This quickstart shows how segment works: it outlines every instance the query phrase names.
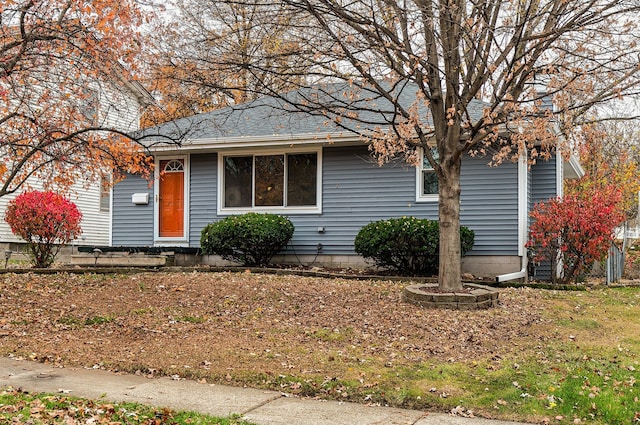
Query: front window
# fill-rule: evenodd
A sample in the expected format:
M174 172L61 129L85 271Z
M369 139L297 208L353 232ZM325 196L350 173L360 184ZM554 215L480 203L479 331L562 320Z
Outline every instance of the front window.
M284 155L267 155L263 156L254 156L255 172L255 179L254 177L255 186L254 205L259 207L264 206L284 206L284 187L285 183L284 179L285 171Z
M288 209L314 210L319 208L318 185L318 152L259 154L222 156L221 160L223 165L222 204L222 209Z
M435 171L429 162L426 156L422 152L421 157L421 164L418 171L418 200L437 200L438 194L438 179ZM434 147L430 149L435 161L439 161L439 157L437 149Z
M252 205L252 183L253 157L227 157L223 160L225 165L224 172L224 176L225 186L224 191L225 207L247 207Z

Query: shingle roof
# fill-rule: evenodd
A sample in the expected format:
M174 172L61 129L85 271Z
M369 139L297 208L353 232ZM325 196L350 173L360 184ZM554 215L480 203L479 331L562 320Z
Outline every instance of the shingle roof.
M176 138L177 135L185 135L184 139L190 141L203 140L255 138L264 137L290 139L296 136L326 134L358 135L380 127L388 126L394 119L394 111L391 103L378 94L366 89L357 89L344 83L319 85L285 94L284 98L274 97L266 97L243 104L216 110L169 122L143 131L144 136L166 136ZM408 85L401 89L396 90L400 103L408 109L416 100L416 85ZM345 111L339 125L326 110L319 106L326 102L330 102L334 111L337 106ZM474 100L469 106L469 112L474 119L482 116L484 103ZM427 108L423 105L419 109L427 124L431 121ZM358 112L355 120L347 111Z

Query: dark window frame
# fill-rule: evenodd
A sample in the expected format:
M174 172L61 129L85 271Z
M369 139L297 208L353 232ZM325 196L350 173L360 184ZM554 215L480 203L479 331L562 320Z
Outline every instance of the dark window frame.
M258 151L254 153L234 152L220 153L219 157L218 212L222 214L254 211L292 213L321 213L322 149L279 150ZM307 164L314 176L305 179L292 177L291 174L296 168L292 161L297 157L303 163L306 157L315 157L315 164ZM270 177L267 172L260 181L257 175L256 162L265 159L263 164L267 169L273 169L274 175ZM297 196L292 192L293 186L313 188L310 194ZM236 172L239 180L232 185L228 180L232 172ZM251 174L249 182L248 169L249 158L251 163ZM234 158L242 159L234 164L229 161ZM276 157L280 159L279 165L277 160L273 162ZM297 171L299 172L304 169L304 165ZM282 170L278 170L278 166L282 166Z

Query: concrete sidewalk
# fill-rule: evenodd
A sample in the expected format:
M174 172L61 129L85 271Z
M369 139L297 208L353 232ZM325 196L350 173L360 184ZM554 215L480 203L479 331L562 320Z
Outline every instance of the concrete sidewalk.
M99 370L67 368L57 368L29 361L0 358L0 387L9 386L32 392L64 393L79 397L108 400L114 402L128 401L177 410L193 411L211 415L224 417L234 414L240 414L248 421L261 425L368 425L373 424L396 425L515 425L517 423L476 418L465 418L444 414L384 407L370 407L360 404L331 401L309 400L286 396L279 392L199 383L193 381L158 378L149 379L141 376L117 374Z

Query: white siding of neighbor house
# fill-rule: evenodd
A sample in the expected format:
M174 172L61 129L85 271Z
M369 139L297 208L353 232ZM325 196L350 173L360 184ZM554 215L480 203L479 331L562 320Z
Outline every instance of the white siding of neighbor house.
M98 124L103 127L114 128L127 132L138 130L140 125L141 111L141 106L139 100L130 91L119 86L114 82L109 84L104 84L97 88L99 101Z
M80 187L76 192L69 195L69 199L76 204L82 213L83 217L81 224L83 231L82 235L74 243L80 245L88 244L91 245L109 246L110 211L100 211L100 188L99 184L94 184L87 188Z
M322 214L293 214L289 216L295 227L295 233L286 252L290 254L314 254L318 243L323 243L323 254L342 255L354 254L353 241L360 228L372 221L393 217L410 216L435 219L439 216L437 202L416 202L416 169L405 164L390 164L380 167L371 160L366 146L332 147L323 149L322 184ZM461 221L476 232L475 247L468 255L518 255L518 164L507 163L497 167L488 167L486 158L468 158L464 159L462 170ZM130 196L136 192L154 193L141 178L131 177L114 187L113 246L144 246L153 244L153 208L146 205L132 205ZM191 154L189 246L198 248L201 229L208 223L223 218L216 215L217 154ZM319 227L325 228L323 233L318 232Z
M82 225L83 233L73 245L93 245L108 246L110 242L110 211L100 211L100 184L96 182L86 188L84 183L80 182L73 186L66 196L77 205L83 215ZM98 125L105 127L113 127L126 132L139 129L140 113L140 104L136 97L127 88L119 90L117 82L93 87L97 94L99 100L98 115ZM4 220L4 212L8 203L27 188L26 187L20 192L0 198L0 242L20 242L21 240L13 235L10 228ZM32 179L29 183L30 188L34 190L42 190L42 183Z
M93 185L88 188L84 188L81 184L76 184L72 189L72 193L66 196L79 208L83 215L81 223L82 235L72 244L77 245L87 244L104 246L109 245L109 239L110 217L108 211L104 212L100 212L100 190L99 185ZM9 226L4 220L4 212L9 201L16 196L5 196L0 199L0 211L3 213L0 221L0 242L23 242L21 239L13 235ZM37 190L42 190L42 185L38 182L32 183L32 189Z

